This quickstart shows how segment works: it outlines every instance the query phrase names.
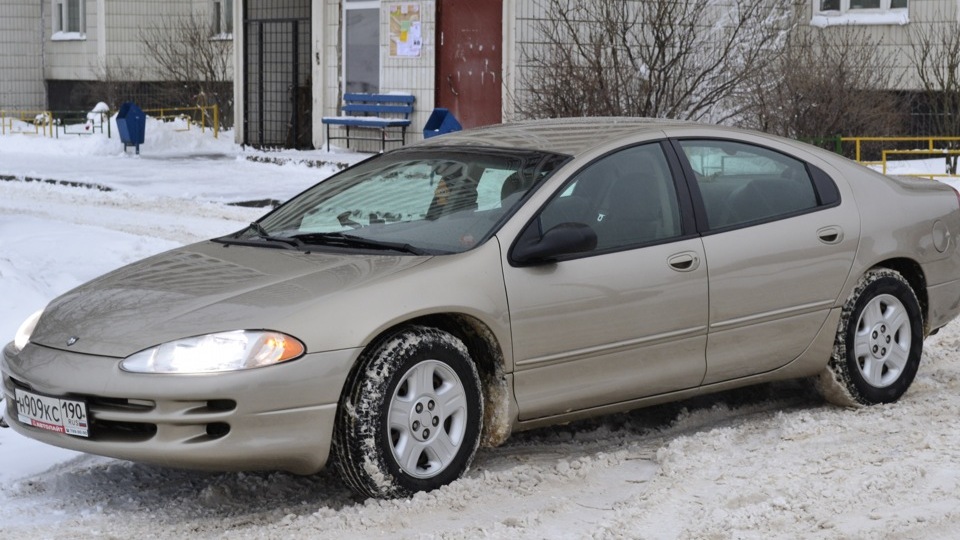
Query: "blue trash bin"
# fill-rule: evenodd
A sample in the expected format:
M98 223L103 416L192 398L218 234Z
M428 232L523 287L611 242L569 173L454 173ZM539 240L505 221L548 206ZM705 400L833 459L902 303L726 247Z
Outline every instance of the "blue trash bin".
M452 113L447 108L435 108L432 112L425 125L423 131L423 138L428 138L448 133L462 130L462 126Z
M136 154L139 154L139 146L144 143L145 131L145 115L141 109L133 102L126 102L121 105L116 118L116 121L121 141L124 145L124 152L128 146L135 146L136 150Z

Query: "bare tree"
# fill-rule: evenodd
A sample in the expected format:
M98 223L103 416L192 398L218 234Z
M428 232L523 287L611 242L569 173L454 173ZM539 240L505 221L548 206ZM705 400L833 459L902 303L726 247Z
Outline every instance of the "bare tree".
M927 111L927 124L926 129L932 136L960 136L960 24L939 14L935 19L942 22L924 25L915 25L911 30L912 63L919 83L922 96L921 106ZM956 174L957 168L957 156L947 156L947 173Z
M789 27L794 24L793 0L598 0L589 3L577 0L538 0L542 12L550 15L536 24L537 39L523 47L524 74L516 104L523 117L553 117L595 115L621 115L723 121L739 114L741 106L732 99L746 82L761 74L780 55Z
M768 77L756 80L750 93L753 97L753 103L742 123L763 131L799 139L812 139L840 134L896 135L901 127L903 118L896 95L889 90L897 87L902 76L895 68L895 58L883 50L880 39L871 39L862 27L843 27L824 29L797 26L791 34L786 50L773 66Z
M191 96L174 96L181 100L188 99L195 103L203 105L219 103L222 107L232 101L232 77L231 73L233 44L232 40L213 38L211 25L199 14L195 13L191 15L160 18L150 26L140 29L140 38L152 61L160 79L167 82L180 83L178 87L190 89Z

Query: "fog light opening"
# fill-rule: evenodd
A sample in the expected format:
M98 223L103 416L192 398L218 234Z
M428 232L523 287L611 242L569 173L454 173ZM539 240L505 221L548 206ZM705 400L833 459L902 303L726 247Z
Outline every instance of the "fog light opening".
M207 402L207 406L210 410L219 411L233 411L236 407L236 401L228 399L220 399L216 400L210 400Z
M226 436L230 430L230 426L226 423L218 422L216 423L207 424L206 428L206 432L209 437L214 438L220 438Z

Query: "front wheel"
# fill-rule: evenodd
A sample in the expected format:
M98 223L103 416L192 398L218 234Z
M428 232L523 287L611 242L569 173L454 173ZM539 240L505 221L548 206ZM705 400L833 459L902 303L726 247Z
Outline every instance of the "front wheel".
M836 404L844 406L868 405L893 402L900 398L910 386L918 369L922 352L923 330L923 317L915 293L901 273L888 269L873 269L863 276L844 306L832 356L826 369L820 375L818 385L825 398Z
M395 497L438 488L459 478L468 467L476 451L482 426L483 407L478 373L464 344L454 336L434 328L412 327L380 341L364 354L348 380L346 391L341 401L334 436L336 463L342 478L358 494L374 497Z

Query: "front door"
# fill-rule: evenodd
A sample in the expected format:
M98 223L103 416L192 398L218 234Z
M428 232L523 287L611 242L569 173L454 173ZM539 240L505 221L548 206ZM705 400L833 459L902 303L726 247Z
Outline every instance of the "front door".
M546 231L561 224L580 223L589 226L597 235L596 249L553 264L517 268L504 261L504 278L509 302L513 341L514 387L521 420L545 417L699 386L705 374L708 306L707 267L701 238L684 233L679 202L670 167L660 144L651 143L622 150L598 160L577 174L541 212L522 237L532 230Z
M463 0L441 0L438 4L437 66L436 93L435 99L437 107L448 108L465 129L475 127L500 123L502 108L502 0L477 1Z

